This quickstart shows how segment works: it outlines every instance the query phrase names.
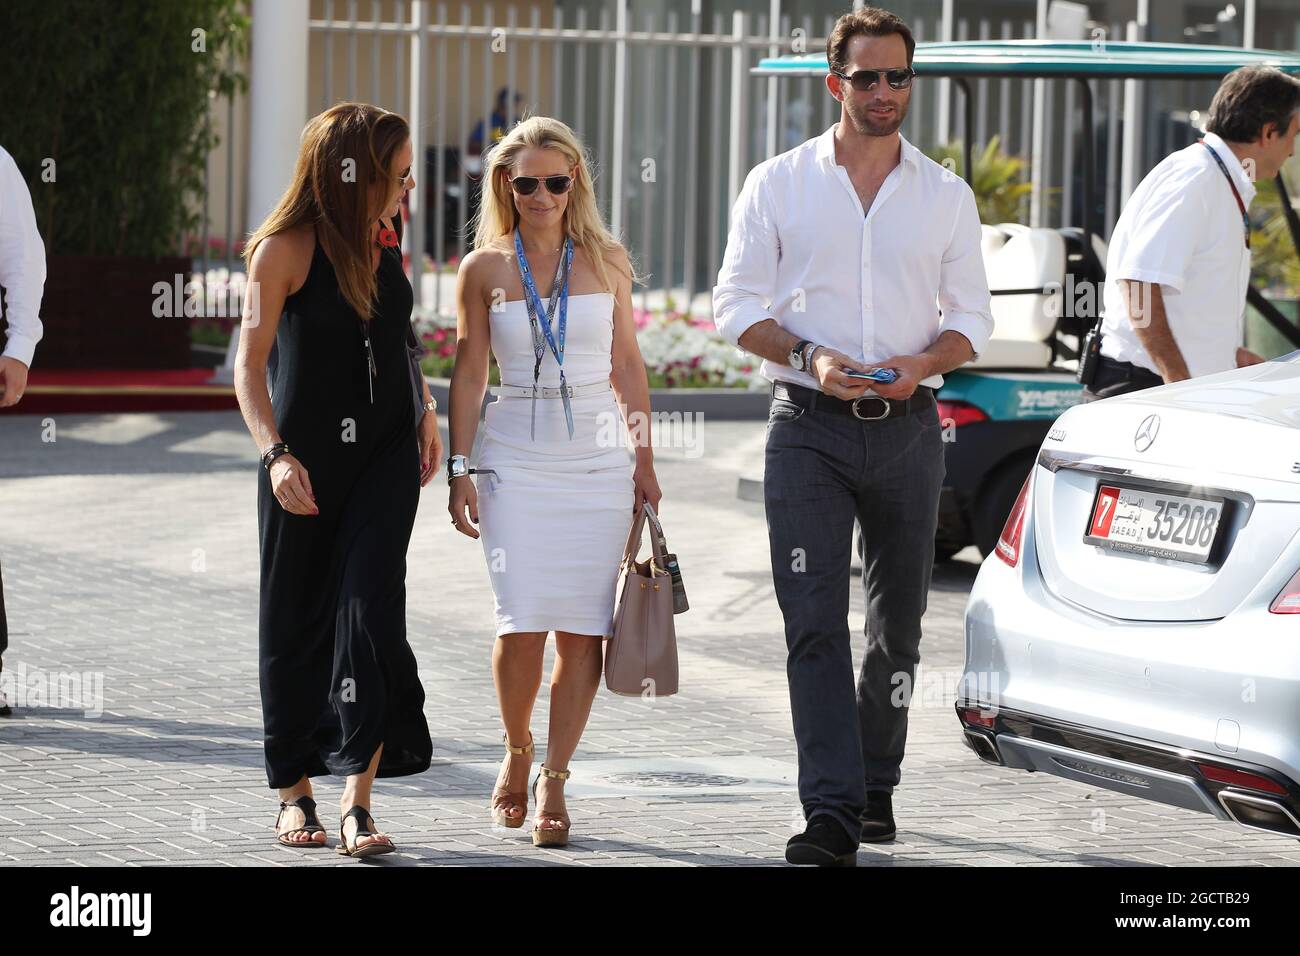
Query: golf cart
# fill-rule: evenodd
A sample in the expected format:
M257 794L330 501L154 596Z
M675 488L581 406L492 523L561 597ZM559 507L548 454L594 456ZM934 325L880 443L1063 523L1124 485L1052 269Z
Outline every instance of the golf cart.
M977 361L947 375L938 396L940 416L945 425L947 477L941 498L935 557L942 561L973 542L984 557L991 553L1027 472L1055 418L1079 400L1082 387L1076 379L1080 343L1095 321L1095 315L1076 315L1065 301L1065 289L1095 288L1098 310L1107 249L1097 225L1096 147L1090 79L1215 80L1242 66L1259 63L1300 75L1300 56L1266 51L1194 45L1117 42L1098 43L1023 40L918 43L913 65L921 79L948 78L961 90L966 132L961 173L971 181L974 101L971 78L1062 79L1077 81L1082 113L1082 223L1064 228L1030 228L1017 223L983 224L982 245L995 325L992 341ZM770 77L823 77L829 72L825 54L765 58L750 73ZM1251 285L1247 301L1293 346L1300 349L1300 330ZM1280 174L1276 182L1293 241L1300 252L1300 224Z

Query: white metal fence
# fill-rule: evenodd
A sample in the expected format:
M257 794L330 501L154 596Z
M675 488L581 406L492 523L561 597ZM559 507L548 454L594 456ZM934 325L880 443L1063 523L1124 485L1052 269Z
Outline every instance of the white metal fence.
M480 120L489 128L498 89L523 93L526 111L555 115L581 135L595 159L597 198L609 224L625 241L650 282L639 294L644 307L665 303L702 308L722 257L728 212L749 167L824 130L838 118L836 103L816 78L780 80L751 77L748 70L766 56L823 50L834 19L737 12L728 19L650 10L634 17L624 0L589 23L584 9L569 23L559 8L545 18L537 7L509 7L505 18L494 22L491 7L398 0L392 17L382 20L378 1L325 0L324 16L309 23L324 42L311 68L322 71L321 97L311 108L322 109L342 98L371 100L408 116L416 132L417 152L431 151L419 197L412 205L412 281L434 309L450 308L450 281L421 281L426 252L436 273L465 253L464 221L477 186L464 161L466 131ZM1011 150L1027 150L1030 85L1000 81L977 82L976 141L998 132ZM961 117L952 111L947 81L917 84L903 134L924 148L963 134ZM1032 22L914 21L917 40L952 38L1013 38L1033 36ZM369 70L358 68L359 44L369 45ZM448 52L451 44L460 46L450 70ZM462 142L452 141L450 129L459 129Z
M466 149L469 132L480 120L488 130L498 90L522 93L525 111L556 116L574 128L592 153L600 208L651 281L638 294L642 307L674 306L708 312L708 293L722 256L729 210L749 167L824 130L838 118L838 106L818 78L770 79L748 74L762 56L822 51L834 19L738 12L729 19L651 10L633 17L627 0L617 0L591 23L583 9L568 23L563 10L511 5L498 21L489 5L408 0L322 0L322 16L309 20L314 113L344 99L370 101L403 114L411 121L418 187L410 202L409 250L416 301L440 312L453 309L454 262L467 251L465 227L477 186ZM1121 80L1093 83L1098 138L1097 179L1104 187L1105 209L1096 216L1108 236L1121 199L1121 147L1126 136L1138 156L1144 131L1162 154L1192 139L1187 110L1166 112L1150 130L1139 129L1143 96L1128 99L1136 120L1120 128L1127 98ZM1037 164L1042 210L1035 210L1040 225L1078 221L1078 121L1073 82L1044 82L1044 127ZM977 149L995 134L1009 154L1032 158L1035 81L973 80L973 139ZM923 149L965 138L964 112L948 81L920 78L902 133ZM943 18L911 21L917 40L1032 38L1034 22ZM1214 89L1184 83L1169 99L1204 105ZM235 137L227 136L228 171L234 168ZM1130 26L1112 24L1110 37L1132 36ZM231 256L228 188L226 257ZM213 109L232 108L218 99Z

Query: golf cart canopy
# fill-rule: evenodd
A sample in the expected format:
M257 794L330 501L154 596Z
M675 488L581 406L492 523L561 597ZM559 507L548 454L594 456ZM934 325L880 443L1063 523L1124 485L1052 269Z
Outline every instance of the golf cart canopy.
M923 42L916 45L913 65L919 76L1103 79L1217 79L1244 65L1272 66L1287 73L1300 74L1300 54L1229 47L1139 42L1009 40L974 42ZM807 54L764 58L750 73L768 76L823 76L829 71L825 54Z

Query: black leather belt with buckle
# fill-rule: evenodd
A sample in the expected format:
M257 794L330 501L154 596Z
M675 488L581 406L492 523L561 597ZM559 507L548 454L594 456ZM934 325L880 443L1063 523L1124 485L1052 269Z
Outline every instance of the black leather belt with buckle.
M934 390L919 385L912 396L906 400L886 399L879 396L864 396L851 400L840 399L822 392L792 383L777 381L772 384L772 398L791 402L811 411L824 411L851 416L864 421L875 421L903 415L930 407L934 402Z

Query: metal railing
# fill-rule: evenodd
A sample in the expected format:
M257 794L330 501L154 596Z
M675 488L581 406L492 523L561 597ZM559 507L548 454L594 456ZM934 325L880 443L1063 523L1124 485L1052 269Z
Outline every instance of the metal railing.
M641 306L708 311L707 297L723 255L728 215L750 167L817 134L837 120L838 106L817 78L754 78L748 71L764 56L823 50L834 19L738 12L728 18L651 10L633 17L628 0L616 0L591 22L583 8L568 23L563 9L509 6L498 23L491 6L417 0L322 0L321 17L309 19L309 75L318 80L312 114L342 99L364 99L403 114L411 121L418 187L411 197L407 244L416 302L440 313L453 309L454 264L467 249L466 223L477 189L466 142L476 122L490 132L497 90L522 93L526 111L556 116L573 127L593 157L597 200L606 219L650 280L637 294ZM1077 220L1075 176L1078 137L1073 83L1044 83L1048 106L1039 165L1045 225ZM972 141L979 146L997 134L1006 152L1029 159L1033 146L1034 81L973 80ZM1097 158L1098 180L1105 184L1105 208L1097 218L1108 236L1121 202L1120 140L1138 132L1120 121L1127 100L1120 80L1093 82L1097 128L1105 130L1104 155ZM903 134L926 150L968 136L947 80L922 78L915 86ZM916 39L1014 39L1034 36L1033 22L949 18L913 20ZM233 200L238 169L233 101L213 100L213 109L227 110L225 261L233 266ZM1159 146L1176 149L1181 132L1171 125ZM205 196L201 262L208 265L207 201ZM1114 23L1110 36L1124 36L1124 27Z
M468 131L479 121L490 131L496 91L506 89L508 105L520 91L528 111L556 116L574 128L593 156L597 201L611 228L622 238L650 282L638 293L643 308L674 302L680 309L701 308L721 262L729 210L751 166L816 134L836 121L838 106L813 77L784 81L750 76L749 69L765 56L822 50L834 20L737 12L729 19L651 10L635 17L623 0L590 23L582 8L570 24L560 8L545 19L539 9L510 7L498 22L489 6L399 0L386 20L376 0L360 11L358 0L324 0L324 17L310 20L309 29L322 40L320 57L310 68L322 72L320 110L341 98L365 98L403 113L411 122L418 156L431 147L425 183L411 206L411 271L418 301L439 312L450 307L450 281L443 271L466 251L465 219L477 185L464 160ZM1013 131L1011 119L1033 92L1002 81L977 81L976 140L983 142L996 126L1007 148L1028 149L1028 123ZM924 149L966 132L950 108L946 80L917 85L903 133ZM949 37L1012 38L1033 35L1032 22L933 21L912 24L918 40ZM359 83L358 43L370 45L369 89ZM395 75L386 97L381 62ZM346 64L340 89L338 55ZM425 253L434 273L425 281ZM459 127L461 142L452 141L451 127Z

